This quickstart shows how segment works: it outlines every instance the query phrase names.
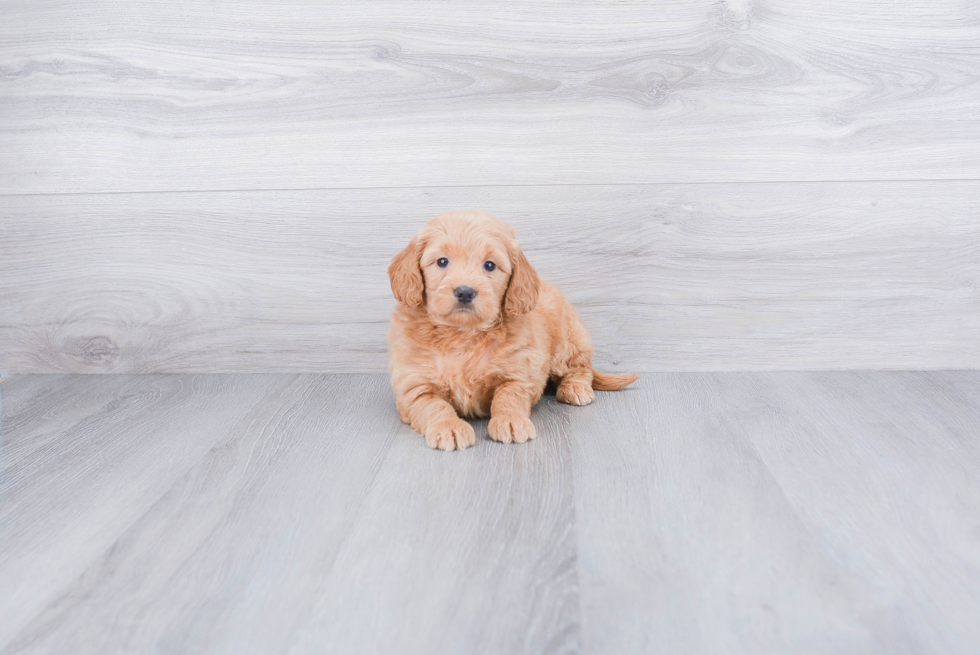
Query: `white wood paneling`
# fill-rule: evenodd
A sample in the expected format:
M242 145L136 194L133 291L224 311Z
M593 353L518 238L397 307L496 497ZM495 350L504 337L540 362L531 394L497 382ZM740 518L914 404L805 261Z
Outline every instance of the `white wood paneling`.
M980 182L904 182L384 189L366 190L20 196L4 198L0 214L0 372L385 371L386 323L393 304L385 271L389 259L429 217L451 208L480 206L515 224L528 256L546 278L558 283L579 309L596 342L598 364L616 370L823 369L846 368L971 368L980 366L980 299Z
M66 2L17 0L0 6L0 371L141 372L166 371L382 371L385 324L391 304L384 273L387 260L427 217L454 207L484 207L516 223L534 262L577 303L594 334L602 367L624 369L955 368L980 366L977 232L980 162L980 2L942 2L694 0L599 2L344 2Z
M0 193L520 184L980 178L980 8L973 0L922 3L869 0L813 3L796 0L679 0L652 2L383 2L250 2L19 1L3 3L0 32Z

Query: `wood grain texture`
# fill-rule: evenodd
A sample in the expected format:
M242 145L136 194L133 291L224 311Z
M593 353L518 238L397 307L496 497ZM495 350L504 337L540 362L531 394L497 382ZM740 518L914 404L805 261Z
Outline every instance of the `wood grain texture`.
M386 328L393 303L386 274L387 262L428 218L451 208L480 206L515 224L524 249L543 276L559 285L580 310L596 344L598 365L615 370L923 369L980 367L980 297L976 294L980 268L980 181L451 188L5 197L0 210L0 372L39 372L386 371Z
M974 472L980 463L980 378L977 373L836 373L652 374L630 393L600 394L596 404L574 414L571 420L584 652L616 652L974 653L980 645L980 632L974 619L980 612L980 546L976 534L980 491Z
M0 522L4 527L0 534L0 606L4 618L0 644L5 644L46 608L71 600L67 586L104 558L107 550L201 458L210 463L219 453L208 455L215 442L212 432L234 430L235 422L248 419L254 405L269 391L255 378L242 377L223 383L219 378L134 377L108 404L75 421L54 440L46 440L33 421L16 430L18 414L8 415L4 450L31 450L34 454L5 463L0 484ZM51 378L61 395L71 395L73 387L86 387L88 378ZM18 394L12 380L5 384L5 401ZM30 558L16 563L10 559L15 553L32 553ZM32 447L36 436L42 441Z
M362 520L356 522L322 587L325 591L306 615L306 623L290 642L289 653L579 653L578 634L579 606L575 556L574 505L568 437L568 407L548 398L533 409L532 418L539 427L539 437L525 449L490 441L486 433L486 421L477 421L477 446L456 457L440 458L406 427L393 446L375 485L362 504Z
M563 652L578 649L571 482L564 410L551 401L536 410L545 438L528 448L514 449L487 442L483 425L480 447L455 458L439 458L398 418L386 376L211 376L59 376L17 377L4 384L9 418L3 447L33 452L0 476L0 589L0 653L188 652L227 653L311 652L457 653L463 643L469 652ZM87 385L117 377L116 401L81 417L74 409L93 395ZM56 442L49 441L38 412L68 426Z
M0 653L305 653L311 652L488 653L975 653L980 647L980 545L976 534L980 501L980 372L653 373L623 392L600 393L592 406L572 409L547 398L533 411L539 439L517 447L490 442L480 421L476 448L450 454L430 450L399 419L384 375L12 376L2 384L4 425L0 450Z
M980 178L980 52L980 9L974 1L948 0L928 4L879 0L808 2L797 0L665 0L657 2L481 2L453 8L441 2L221 2L121 3L111 0L77 3L33 0L3 3L0 34L0 193L18 193L474 185L805 180Z

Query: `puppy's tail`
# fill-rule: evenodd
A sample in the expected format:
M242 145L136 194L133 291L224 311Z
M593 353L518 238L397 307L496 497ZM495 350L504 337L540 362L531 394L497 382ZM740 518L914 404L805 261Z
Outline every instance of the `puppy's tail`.
M596 390L601 390L605 391L622 389L638 379L640 375L627 373L611 374L601 373L592 368L593 377L592 388Z

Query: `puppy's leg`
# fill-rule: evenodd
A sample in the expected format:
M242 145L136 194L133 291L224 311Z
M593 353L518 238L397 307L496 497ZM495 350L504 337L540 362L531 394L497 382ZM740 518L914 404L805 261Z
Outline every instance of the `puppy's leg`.
M592 364L593 347L586 328L575 310L569 305L567 320L566 340L557 351L557 361L553 361L553 373L561 380L556 391L556 399L560 402L573 405L587 405L594 400Z
M403 419L407 418L412 428L424 436L429 447L449 451L456 449L462 450L475 444L475 431L469 423L459 418L455 410L447 400L433 393L422 393L417 395L409 395L398 399L399 411Z
M491 438L502 443L523 443L536 437L535 427L529 418L531 407L541 395L541 390L525 382L510 381L502 384L496 388L491 405L491 418L488 424L488 433Z
M590 363L585 368L578 366L571 369L562 378L556 391L556 401L578 406L590 404L594 399L594 392L592 386L593 377Z

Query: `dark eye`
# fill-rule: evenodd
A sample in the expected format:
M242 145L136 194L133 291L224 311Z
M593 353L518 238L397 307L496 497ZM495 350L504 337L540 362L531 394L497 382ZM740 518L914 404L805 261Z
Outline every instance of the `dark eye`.
M449 265L449 260L445 257L438 259L436 263L439 267L444 268Z
M491 272L495 270L496 266L493 261L486 261L484 264L484 268L487 272Z

